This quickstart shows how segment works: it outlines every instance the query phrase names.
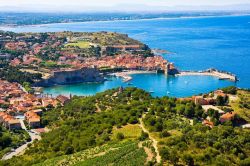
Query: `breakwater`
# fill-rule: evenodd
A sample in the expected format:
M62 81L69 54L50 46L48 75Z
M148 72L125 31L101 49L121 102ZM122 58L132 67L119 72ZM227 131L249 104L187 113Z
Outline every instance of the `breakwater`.
M234 81L234 82L238 81L238 80L237 76L233 74L228 72L222 71L215 69L207 69L209 70L199 71L179 71L179 74L176 74L176 76L192 75L197 75L212 76L217 77L222 80L227 80Z

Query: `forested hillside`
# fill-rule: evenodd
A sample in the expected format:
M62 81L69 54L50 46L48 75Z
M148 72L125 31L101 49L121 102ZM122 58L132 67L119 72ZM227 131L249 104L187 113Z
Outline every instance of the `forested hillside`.
M30 165L34 164L43 165L133 165L204 165L250 165L250 131L231 125L234 123L218 123L212 128L202 125L201 119L208 116L199 105L196 105L190 101L184 101L173 98L166 97L160 98L154 98L148 93L142 90L134 88L121 89L114 89L88 97L74 97L66 106L57 108L46 112L43 116L43 124L48 126L51 130L47 133L43 135L41 140L34 143L22 156L16 157L1 163L3 165ZM159 164L157 157L159 151L160 156L160 160Z

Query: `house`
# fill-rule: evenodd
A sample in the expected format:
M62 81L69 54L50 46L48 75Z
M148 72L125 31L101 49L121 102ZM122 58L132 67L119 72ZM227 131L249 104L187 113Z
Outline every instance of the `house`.
M215 100L212 98L205 98L202 96L194 96L193 99L195 104L206 105L210 105L215 103Z
M62 95L59 95L59 97L58 95L56 99L60 102L62 106L69 102L71 100L67 97Z
M10 115L5 112L0 112L0 123L5 127L10 130L17 129L21 129L21 124L19 120L17 119L16 119Z
M10 119L7 124L7 125L6 129L7 127L9 130L18 129L16 130L21 129L21 124L19 120L17 119Z
M220 122L223 123L224 122L233 120L236 114L237 113L231 112L230 112L223 114L220 118Z
M214 91L214 97L217 98L219 96L223 96L221 97L226 98L227 95L221 90L218 90Z
M25 119L27 122L30 128L36 128L40 127L40 116L36 113L32 111L29 111L24 114L25 118Z
M35 118L30 118L28 121L28 125L29 123L30 128L39 128L40 126L40 117L38 118L39 117Z
M58 100L57 100L50 98L42 98L42 106L45 107L49 106L50 105L54 107L56 107L58 103Z

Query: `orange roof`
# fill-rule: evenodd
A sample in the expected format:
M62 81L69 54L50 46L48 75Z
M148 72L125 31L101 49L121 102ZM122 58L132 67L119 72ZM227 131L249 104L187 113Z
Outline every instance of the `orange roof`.
M10 124L20 124L20 121L17 119L12 119L7 122Z
M230 112L223 114L220 118L221 123L222 122L232 120L236 114L237 113L231 112Z
M38 118L31 118L30 117L29 122L40 122L40 117L36 117Z

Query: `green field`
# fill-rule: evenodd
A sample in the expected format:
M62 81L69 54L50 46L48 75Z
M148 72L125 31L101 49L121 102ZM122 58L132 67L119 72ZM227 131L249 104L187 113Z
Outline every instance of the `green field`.
M124 126L121 128L114 128L112 131L113 135L112 136L113 139L117 139L116 138L117 133L122 133L124 135L125 139L131 139L129 138L135 139L140 137L142 130L139 125L135 125L129 124L125 126Z
M65 44L65 47L74 47L85 48L89 48L90 46L90 42L86 41L77 41L77 42Z

